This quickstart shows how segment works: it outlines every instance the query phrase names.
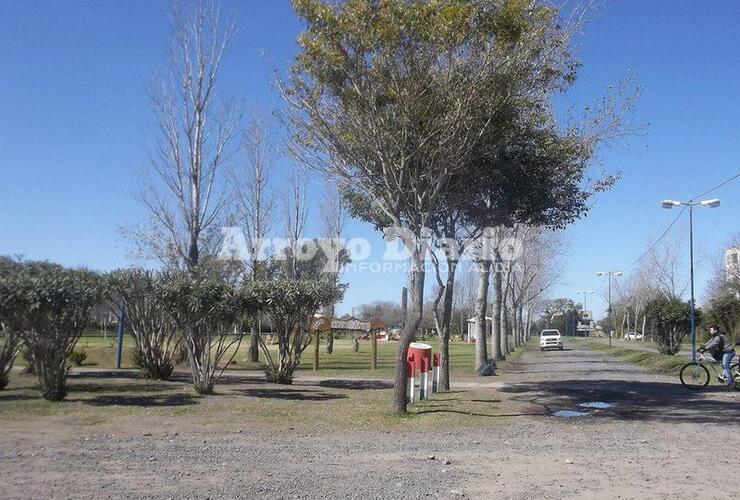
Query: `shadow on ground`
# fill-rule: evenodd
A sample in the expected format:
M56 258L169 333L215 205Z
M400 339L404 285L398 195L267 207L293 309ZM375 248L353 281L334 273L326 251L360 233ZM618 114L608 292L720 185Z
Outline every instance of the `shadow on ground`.
M723 388L717 387L702 391L691 391L676 383L639 381L599 380L584 380L573 379L557 381L524 382L506 386L499 390L503 393L515 394L514 400L531 401L535 398L539 403L564 408L576 408L579 403L597 401L611 403L615 405L604 412L604 416L622 420L658 421L676 423L692 422L703 423L740 424L740 392L730 393L730 398L716 398L718 394L726 394Z
M313 391L306 391L298 389L268 388L263 389L248 389L237 391L241 394L252 397L266 399L279 399L288 400L311 401L327 401L347 398L347 395Z
M198 404L197 397L184 394L173 394L171 395L112 395L98 396L88 399L81 399L77 400L71 399L67 401L78 401L93 406L130 406L153 407L167 407L188 406Z
M333 379L329 380L324 380L316 384L317 386L329 388L351 390L370 390L391 389L394 387L393 383L377 380L350 380Z

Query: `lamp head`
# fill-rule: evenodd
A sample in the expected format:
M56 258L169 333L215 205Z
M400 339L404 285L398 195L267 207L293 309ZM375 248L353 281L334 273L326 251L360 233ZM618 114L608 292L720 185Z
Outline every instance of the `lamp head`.
M709 206L711 208L716 208L720 206L720 200L716 198L713 199L701 201L701 205L705 206Z
M667 209L671 209L675 206L680 206L682 202L674 200L666 199L661 202L661 206Z

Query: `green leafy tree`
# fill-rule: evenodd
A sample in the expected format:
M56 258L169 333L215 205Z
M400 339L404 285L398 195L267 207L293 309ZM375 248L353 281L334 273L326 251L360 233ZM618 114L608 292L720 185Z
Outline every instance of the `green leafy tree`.
M521 197L527 195L526 182L536 184L535 171L548 173L544 188L544 208L554 196L546 190L570 177L582 179L586 162L579 151L577 162L564 167L557 161L541 161L525 170L515 167L520 177L506 177L506 168L533 147L532 136L537 135L542 145L554 136L561 151L569 146L567 137L576 138L570 145L581 149L584 137L599 129L602 137L614 121L602 120L582 130L574 129L562 134L555 125L549 95L572 84L578 64L569 54L569 38L574 30L562 28L555 8L542 4L514 0L502 2L449 0L421 1L350 0L338 3L321 0L293 0L296 12L307 24L292 73L282 89L288 104L287 117L294 133L290 152L307 166L338 178L349 189L350 212L380 227L393 227L411 253L411 305L396 357L394 411L405 413L405 353L419 326L423 310L424 269L429 233L441 208L456 194L468 196L461 182L491 179L479 172L489 165L499 165L505 182L524 182ZM496 163L517 125L530 135L520 142L520 149L508 151L509 162ZM472 214L487 206L496 194L485 192L464 210ZM556 193L559 199L580 198L569 181ZM558 215L558 209L544 209L543 214Z
M7 321L8 328L19 333L26 345L41 387L43 398L52 401L61 401L66 395L67 359L73 352L77 342L88 322L92 308L102 299L104 289L101 278L95 273L83 270L70 270L57 265L44 262L25 262L18 271L0 277L0 307Z
M705 315L706 319L705 323L713 323L718 325L723 333L727 334L731 338L740 342L740 293L736 292L729 284L722 291L711 299L708 310Z
M648 325L657 344L659 352L663 354L674 355L679 351L683 340L690 332L690 307L688 303L677 298L659 297L647 303L645 311ZM701 318L701 310L697 308L695 312L698 324Z

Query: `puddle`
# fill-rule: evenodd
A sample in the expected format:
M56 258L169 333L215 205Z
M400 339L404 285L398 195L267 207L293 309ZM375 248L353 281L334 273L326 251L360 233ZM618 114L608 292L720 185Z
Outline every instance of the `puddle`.
M613 404L602 402L597 402L599 401L595 402L590 402L580 403L579 406L584 408L605 409L609 408L613 406Z
M588 412L578 411L566 410L557 411L551 414L556 417L566 418L583 417L592 415Z

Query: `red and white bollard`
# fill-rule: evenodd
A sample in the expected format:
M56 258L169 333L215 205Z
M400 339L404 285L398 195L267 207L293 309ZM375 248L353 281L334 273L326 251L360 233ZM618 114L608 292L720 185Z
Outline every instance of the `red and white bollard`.
M439 391L440 362L440 354L436 352L433 356L433 362L432 385L432 393L438 393Z
M407 370L407 403L410 404L414 403L415 389L415 371L414 356L412 355L407 358L407 364L406 362Z
M429 398L428 389L428 380L429 382L428 369L429 361L426 357L422 357L420 365L420 385L419 400L425 400Z

